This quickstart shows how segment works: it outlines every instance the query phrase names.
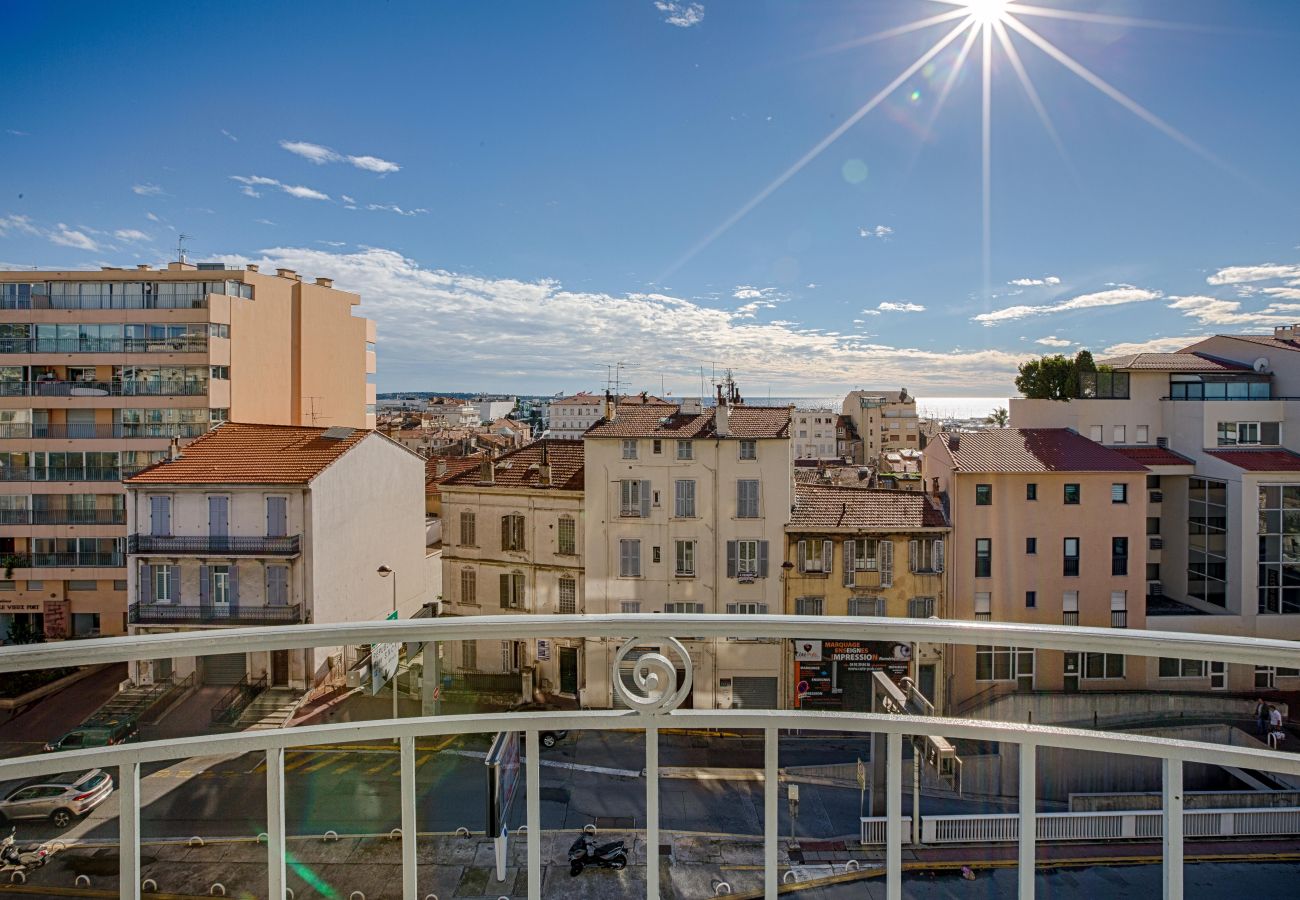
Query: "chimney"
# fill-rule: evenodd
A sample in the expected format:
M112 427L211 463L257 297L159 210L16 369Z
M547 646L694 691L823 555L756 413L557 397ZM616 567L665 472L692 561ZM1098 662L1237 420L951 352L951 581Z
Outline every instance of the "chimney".
M941 496L940 487L940 480L937 476L931 478L932 484L932 495L937 499Z
M614 421L617 414L617 402L612 396L608 388L605 392L604 403L604 418L608 421Z
M326 288L332 288L333 282L333 278L322 277L318 277L314 280L316 285Z
M717 399L717 405L715 411L715 432L718 437L728 437L730 433L729 428L729 420L730 408L728 398L724 397L720 388Z
M278 277L286 278L294 280L300 280L300 278L294 270L286 268L277 268L276 272Z
M547 445L543 443L541 449L541 457L539 471L539 485L548 487L552 485L552 468L549 462L549 455Z
M490 456L483 459L480 465L480 483L493 484L495 480L494 475L494 463Z
M179 445L179 437L173 437L170 441L168 449L168 457L169 461L174 461L180 458L181 456Z
M1278 340L1284 340L1288 341L1297 339L1297 332L1300 331L1300 324L1293 324L1285 326L1275 326L1274 331L1274 338Z
M149 271L151 267L147 264L139 264L135 267L139 271Z
M254 273L258 273L259 269L259 264L246 264L246 269L250 272Z
M445 475L447 471L447 461L441 458L436 461L435 472L437 477L441 477Z
M949 433L948 442L948 446L950 450L956 450L960 449L960 433Z

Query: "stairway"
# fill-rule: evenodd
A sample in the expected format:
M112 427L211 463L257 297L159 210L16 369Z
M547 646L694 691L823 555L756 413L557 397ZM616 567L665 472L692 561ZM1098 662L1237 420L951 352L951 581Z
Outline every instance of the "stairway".
M298 690L283 688L275 688L263 692L247 707L236 723L235 728L239 730L270 730L284 727L297 704L302 699L302 693Z

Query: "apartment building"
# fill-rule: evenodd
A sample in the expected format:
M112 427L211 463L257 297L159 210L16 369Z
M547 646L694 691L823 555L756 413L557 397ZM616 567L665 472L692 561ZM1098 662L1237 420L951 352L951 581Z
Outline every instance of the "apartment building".
M786 529L784 612L804 616L903 616L917 618L944 617L946 606L945 545L950 529L942 504L928 494L799 483L794 488L794 509ZM792 708L871 711L872 672L882 671L894 678L912 677L929 701L941 708L943 683L941 649L936 645L899 648L891 642L839 639L812 626L809 640L792 641L787 653L790 691L783 700Z
M224 423L180 450L177 456L125 479L128 541L129 628L134 635L256 625L345 623L385 619L395 606L402 617L410 617L426 598L422 458L377 432L345 427L320 428ZM142 683L197 673L197 683L226 684L266 676L270 687L309 688L330 669L354 662L338 648L243 653L234 648L229 654L141 662L131 677Z
M1294 568L1292 548L1300 529L1287 510L1300 505L1300 434L1287 424L1300 412L1300 326L1286 326L1269 335L1215 335L1174 353L1142 353L1097 361L1110 371L1083 374L1078 399L1064 402L1012 398L1010 408L1012 424L1064 427L1131 454L1160 455L1163 466L1146 461L1152 473L1147 493L1150 546L1148 612L1159 629L1300 640L1300 569ZM1187 663L1171 686L1213 690L1300 689L1300 671ZM1174 664L1165 662L1166 677L1173 679Z
M532 613L572 614L585 612L583 516L584 480L583 444L579 441L543 439L493 460L487 458L444 479L440 485L444 529L443 578L443 613L453 615ZM451 648L446 669L460 687L478 693L514 694L516 698L532 699L536 695L576 704L581 691L582 641L536 639L499 641L464 641Z
M837 426L839 414L831 408L815 409L795 409L792 413L791 431L794 448L794 459L799 460L829 460L838 458Z
M860 464L875 464L880 454L894 449L907 448L919 449L921 445L919 425L914 398L904 388L897 391L878 391L858 390L848 393L842 405L842 414L848 417L858 436L858 442L854 447L853 462Z
M733 391L710 409L691 399L678 406L610 404L603 418L586 432L584 443L585 474L587 608L589 612L766 613L783 608L780 570L785 527L792 502L791 408L740 405ZM695 708L777 707L782 648L775 642L744 642L709 639L684 642L695 664L691 703ZM619 642L598 641L587 644L584 707L611 706L615 701L609 678ZM628 669L635 663L632 653L622 661Z
M559 439L581 439L587 430L604 416L606 397L586 392L550 400L547 409L547 437ZM672 407L672 403L644 392L637 394L618 397L619 406L626 407L641 405Z
M1098 444L1070 430L1013 428L971 433L942 433L924 450L924 473L933 491L943 497L951 519L951 539L944 545L950 597L946 618L1105 627L1145 628L1146 491L1147 468L1126 454ZM955 648L946 665L949 708L960 712L968 701L1011 691L1066 692L1145 688L1156 661L1118 656L983 646Z
M125 633L127 624L126 519L121 478L164 458L171 441L188 442L224 420L363 428L374 426L374 387L366 377L375 371L374 322L351 315L359 295L333 289L328 277L309 283L287 268L272 275L215 264L170 263L167 267L60 272L0 271L0 555L7 567L0 585L0 641L12 622L36 630L49 639Z

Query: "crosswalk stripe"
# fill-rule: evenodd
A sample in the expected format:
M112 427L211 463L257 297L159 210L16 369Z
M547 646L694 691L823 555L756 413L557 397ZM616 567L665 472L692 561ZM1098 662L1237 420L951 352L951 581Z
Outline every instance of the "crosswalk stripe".
M306 767L301 770L302 773L309 773L317 771L330 765L334 761L327 756L326 758L319 762Z
M415 762L415 765L417 768L423 766L434 754L430 753L426 753L418 757Z
M291 763L287 763L284 767L285 772L295 769L315 760L320 754L310 753L305 755L301 758Z

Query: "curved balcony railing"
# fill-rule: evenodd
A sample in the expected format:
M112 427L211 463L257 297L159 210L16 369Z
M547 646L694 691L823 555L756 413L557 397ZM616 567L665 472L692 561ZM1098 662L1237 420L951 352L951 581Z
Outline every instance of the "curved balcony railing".
M0 466L0 481L18 482L117 482L137 472L139 468L95 467L61 468L9 466Z
M130 338L0 338L0 354L71 353L176 353L207 352L208 342L203 335L187 338L140 339Z
M301 623L301 604L279 606L239 606L203 604L132 603L128 607L128 620L130 624L177 624L243 626L291 624Z
M0 509L0 525L125 525L126 517L124 509Z
M291 556L299 554L301 541L299 535L276 537L202 536L160 536L136 534L128 536L128 549L129 553L188 555L193 554Z
M88 567L105 568L120 568L126 565L125 555L121 553L107 552L37 552L12 555L6 558L13 561L15 568L23 569Z
M206 423L161 424L112 424L108 423L62 424L2 423L0 427L0 439L71 440L114 439L169 439L173 437L191 438L200 436L212 427Z
M0 381L0 397L91 397L114 396L202 396L208 393L208 381L188 380L146 381L69 381L48 380L31 382L17 381Z
M782 879L777 828L779 791L778 738L782 730L872 733L884 736L886 817L862 820L863 841L884 844L886 896L902 898L904 736L934 736L1013 745L1020 750L1017 827L998 827L999 839L1016 842L1020 898L1033 898L1037 841L1056 832L1037 811L1037 750L1057 748L1160 760L1163 785L1158 823L1140 823L1143 836L1162 840L1163 897L1183 897L1184 833L1201 834L1198 812L1183 813L1183 767L1196 763L1300 776L1300 754L1119 732L960 719L921 714L890 713L680 708L692 688L691 656L673 636L686 633L706 638L801 639L811 631L899 644L986 645L1204 660L1246 665L1292 667L1300 654L1298 642L1112 629L858 617L666 615L492 616L242 629L228 634L230 640L214 644L209 633L182 633L0 648L0 674L36 668L211 655L236 647L245 652L324 646L397 643L534 638L625 638L610 671L613 688L630 709L453 715L333 724L155 741L0 760L0 782L94 767L119 769L119 897L141 897L141 767L155 762L259 752L266 757L266 824L269 896L284 897L287 889L285 775L285 748L398 739L400 760L400 852L403 898L418 897L415 738L503 732L523 734L527 835L542 834L540 733L558 730L645 731L645 840L651 863L645 867L646 897L659 898L660 795L658 731L669 728L750 729L763 733L763 894L775 899ZM526 852L527 892L532 899L542 896L542 841L529 839ZM648 641L664 648L632 660L627 654ZM634 666L632 686L624 681L625 667ZM684 682L672 677L680 665L686 666ZM938 820L931 827L932 837L945 826Z

